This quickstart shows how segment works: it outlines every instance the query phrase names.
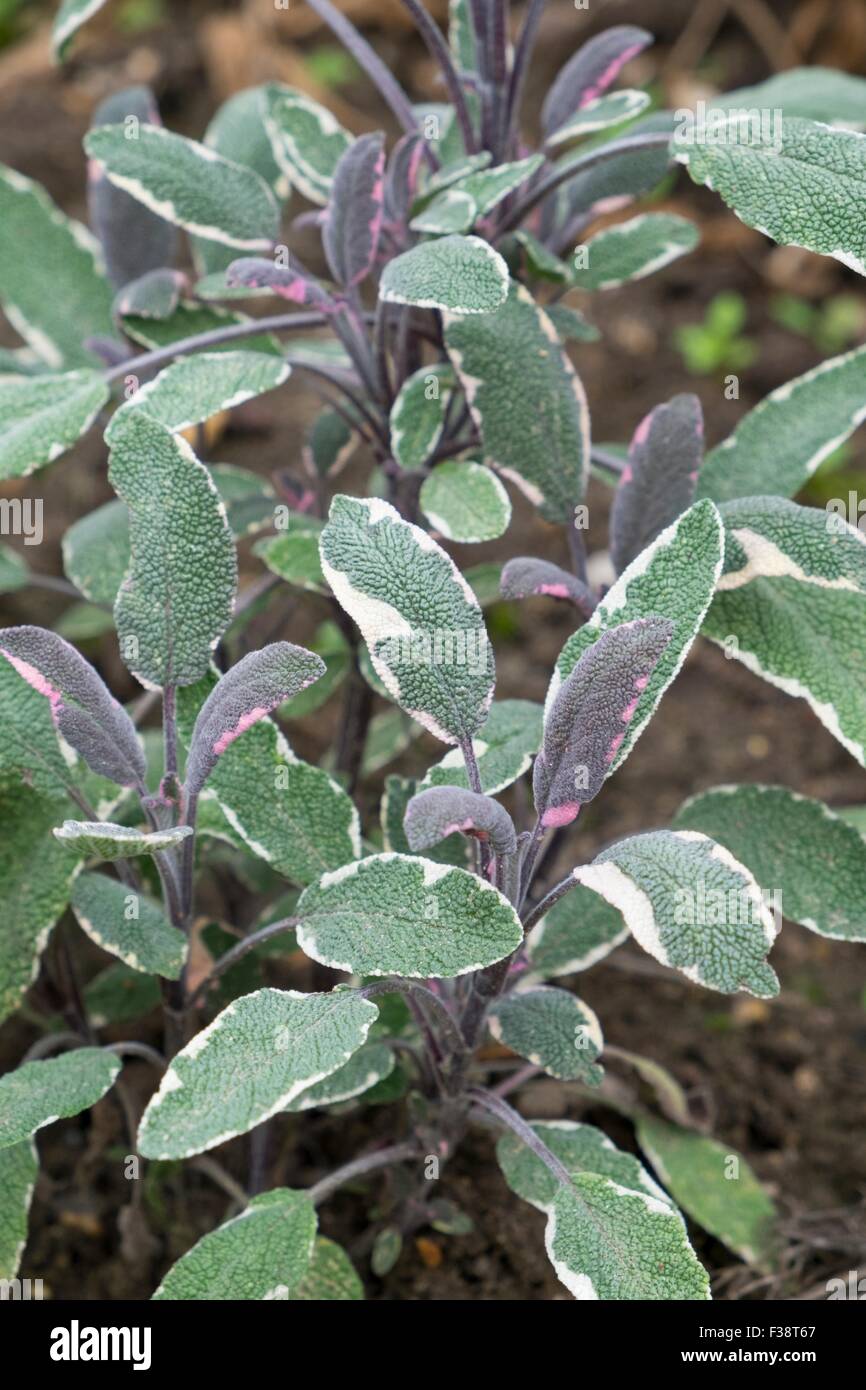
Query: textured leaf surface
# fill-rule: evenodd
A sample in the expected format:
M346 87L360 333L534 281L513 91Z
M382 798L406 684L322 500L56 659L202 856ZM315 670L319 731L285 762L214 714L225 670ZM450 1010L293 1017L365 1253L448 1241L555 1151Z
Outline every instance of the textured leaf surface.
M269 570L288 583L311 592L327 594L328 590L321 564L319 546L322 524L317 518L298 516L296 521L293 517L290 529L282 534L262 539L254 547L254 553L262 559Z
M502 570L500 585L502 596L507 599L522 599L527 597L544 595L573 602L587 616L595 605L589 587L567 571L552 563L535 557L518 557L508 561Z
M0 663L0 718L3 728L3 738L0 742L0 772L4 786L20 778L30 787L47 797L64 797L69 788L76 783L78 767L72 750L61 745L52 717L49 703L30 682L22 679L9 662L3 659Z
M822 723L862 765L866 763L866 541L859 530L838 517L773 497L747 498L722 505L726 533L725 564L703 631L751 670L789 694L804 698Z
M576 1299L691 1301L710 1299L709 1280L690 1245L683 1220L666 1201L642 1191L632 1191L597 1173L577 1173L570 1188L562 1187L553 1200L545 1236L547 1252L557 1274Z
M566 990L546 987L532 987L513 991L501 997L492 1007L487 1020L491 1034L502 1044L560 1080L580 1080L590 1085L600 1085L603 1072L594 1062L603 1049L603 1037L598 1019L588 1005Z
M150 689L170 684L188 685L205 675L212 650L230 620L236 584L236 557L223 505L209 474L183 439L140 412L132 412L115 438L110 458L109 481L130 510L131 563L116 600L115 617L123 657L133 674Z
M408 854L412 852L405 832L404 819L409 803L419 790L418 780L391 775L385 778L385 789L380 805L380 820L384 850ZM461 834L455 832L424 852L424 857L459 867L472 868L470 842Z
M119 588L130 561L128 511L124 503L115 500L103 505L74 523L65 533L62 542L63 562L65 573L87 599L96 604L113 606Z
M114 301L113 312L116 317L131 315L160 320L170 317L178 306L187 283L185 275L179 271L157 268L140 276L124 286ZM118 196L122 196L118 190L111 190ZM139 204L132 204L142 212Z
M500 255L486 242L476 237L454 235L420 244L388 262L381 277L379 297L384 301L450 311L459 316L488 314L500 306L507 298L509 281L507 265Z
M132 720L112 696L95 670L70 644L53 632L32 625L0 629L0 652L26 682L48 701L51 717L58 732L94 772L125 786L141 784L145 773L144 754Z
M492 798L459 788L442 786L430 788L413 797L406 810L404 828L409 847L415 853L423 853L455 832L471 835L489 842L494 853L503 855L514 854L517 848L516 832L509 813Z
M378 499L360 500L340 495L333 500L320 544L321 566L337 599L358 625L367 644L374 668L395 702L446 744L474 735L484 721L495 684L493 656L478 601L449 556L424 531L402 520L395 508Z
M556 148L577 139L633 119L642 113L650 104L650 94L639 90L627 89L593 99L584 105L562 125L547 138L546 147Z
M140 124L135 138L129 138L124 124L97 127L88 133L84 142L88 155L103 167L110 181L166 220L203 239L251 251L267 251L278 236L279 206L269 186L251 169L227 160L206 146L153 125Z
M761 998L778 994L778 980L765 958L774 941L777 927L754 878L724 847L693 831L655 831L625 839L603 851L590 865L581 866L572 871L577 882L596 892L620 912L639 945L659 961L678 970L695 983L729 994L742 989Z
M694 182L712 187L743 222L781 244L797 246L832 257L861 274L866 273L866 231L860 211L866 187L866 135L836 129L799 117L785 116L776 140L766 141L751 121L740 122L734 117L727 125L687 144L672 144L675 160L685 165Z
M638 1119L637 1130L639 1143L675 1200L689 1216L742 1258L750 1263L766 1262L771 1254L774 1242L776 1213L773 1203L744 1158L720 1142L645 1114Z
M681 394L652 410L639 424L631 441L628 462L621 475L613 501L610 524L612 557L618 574L692 503L703 454L703 418L699 398L690 394Z
M55 923L66 908L77 865L50 833L57 820L57 804L25 785L8 785L0 789L0 813L3 819L4 833L0 842L0 884L5 907L0 923L0 1020L17 1008L20 999L35 978L40 957Z
M185 779L186 796L195 796L200 791L219 758L241 734L323 674L325 664L311 652L287 642L279 642L249 653L238 662L219 680L200 711L193 732Z
M560 1161L574 1180L583 1172L595 1173L612 1180L622 1187L667 1201L667 1196L635 1156L619 1150L603 1132L591 1125L561 1120L532 1123L531 1128ZM545 1163L514 1134L504 1134L497 1143L497 1160L507 1183L515 1194L545 1213L550 1211L560 1184Z
M619 25L608 28L582 45L560 71L546 96L542 110L542 120L545 132L550 133L559 129L572 113L585 107L602 95L616 79L623 66L653 41L651 34L637 26Z
M0 1151L0 1279L13 1279L17 1273L27 1238L29 1208L38 1173L38 1157L34 1143L28 1139Z
M205 421L220 411L230 409L283 383L289 377L290 365L269 354L238 350L215 353L201 353L182 358L162 370L157 377L137 390L115 415L106 433L106 441L112 445L126 427L129 413L135 411L143 413L171 431L182 431Z
M301 1092L286 1108L288 1112L297 1112L343 1102L365 1092L391 1074L395 1061L394 1051L383 1042L374 1040L366 1043L342 1066L323 1080Z
M66 217L38 184L0 164L0 302L10 323L41 359L54 369L93 365L94 358L82 345L87 336L114 335L111 314L112 290L99 265L97 244L82 226ZM46 285L46 267L50 267L50 293Z
M346 288L356 287L370 274L376 260L384 213L384 172L385 166L384 137L380 132L359 136L342 155L335 171L323 231L323 243L329 266L335 279Z
M162 348L199 334L252 321L248 315L218 305L182 300L169 318L162 320L149 319L142 316L128 315L123 318L123 331L135 342L148 349ZM261 334L244 339L245 349L258 352L269 352L280 357L284 356L284 349L273 335ZM211 351L236 351L234 343L230 341L221 347L217 345ZM291 346L288 342L284 345L287 352Z
M473 419L483 439L485 461L513 480L550 521L571 522L585 487L589 456L589 415L584 390L561 346L556 329L525 288L512 283L506 303L499 310L474 319L445 315L445 339L449 354L463 386Z
M784 114L860 129L866 124L866 83L862 77L836 69L817 66L793 68L776 74L765 81L749 88L741 88L725 94L722 100L725 106L735 108L782 108Z
M577 884L561 897L531 931L527 939L527 946L533 973L549 978L581 972L606 957L617 946L627 939L629 934L621 913L597 894Z
M0 381L0 480L24 477L52 462L72 446L89 427L108 398L108 389L99 373L86 370L79 370L56 376L12 377Z
M352 143L352 138L327 109L300 92L280 84L270 84L263 91L263 107L265 127L270 138L274 157L279 167L294 186L313 203L326 205L331 192L335 172L340 158Z
M543 709L533 702L521 700L494 701L486 722L472 742L480 774L482 790L486 795L496 795L517 780L530 767L533 755L541 748L543 729ZM426 773L421 787L451 785L468 789L469 784L461 751L455 748Z
M235 834L258 856L291 882L306 885L328 869L336 868L361 854L358 813L345 791L324 770L297 759L274 722L265 717L241 734L222 754L203 793L202 805L215 800ZM188 692L189 706L182 693L178 706L179 720L188 718L190 728L211 684L204 682Z
M585 649L553 700L545 718L543 744L533 769L533 788L536 810L544 828L568 825L576 818L582 805L598 794L622 745L630 722L674 631L671 621L663 619L643 619L611 628Z
M174 927L156 904L119 881L97 873L84 873L77 878L73 889L71 905L80 926L92 940L132 968L144 973L153 973L171 979L179 978L188 951L184 934Z
M108 861L156 853L174 848L192 833L190 827L182 826L160 830L145 832L129 827L108 822L84 822L67 819L54 833L56 839L83 857L96 857Z
M464 870L405 855L385 853L362 860L326 875L303 893L298 905L298 943L307 954L324 964L361 975L397 974L418 978L449 978L480 969L512 953L523 936L514 909L494 887Z
M195 1154L244 1133L287 1106L301 1092L338 1069L362 1045L377 1014L377 1006L349 991L323 994L262 989L232 1002L174 1058L155 1096L151 1100L139 1125L139 1151L150 1158L179 1158Z
M121 1068L120 1059L100 1048L86 1047L67 1052L58 1057L26 1063L0 1078L0 1148L4 1149L19 1143L41 1128L57 1119L73 1116L95 1104L112 1085Z
M419 498L420 507L433 529L447 540L465 543L476 543L496 539L505 532L511 520L511 504L505 489L494 473L483 465L469 461L448 460L438 465L422 485Z
M390 438L393 457L405 468L416 469L426 463L440 439L444 423L446 408L451 399L454 377L450 364L443 363L422 367L406 379L396 397L390 412Z
M634 619L654 616L669 619L674 625L674 633L643 692L610 771L616 770L631 750L671 681L675 678L707 612L721 567L724 541L720 517L713 504L705 500L691 507L630 564L599 604L589 621L568 639L558 659L548 696L548 707L584 650L595 641L599 633Z
M823 461L841 445L866 417L866 346L821 362L817 367L779 387L746 414L732 433L706 456L697 485L697 495L722 503L741 497L770 494L789 497L795 494Z
M444 224L440 230L466 231L479 219L487 215L507 197L527 182L543 163L542 155L532 155L518 161L473 171L452 182L448 188L438 194L429 202L420 216L415 218L410 225L416 230L426 231L437 230L435 225L437 214L447 215L448 208L463 208L463 214L451 228Z
M306 1275L291 1297L296 1301L356 1301L365 1299L363 1285L348 1256L342 1248L334 1242L323 1237L317 1237L314 1244L312 1259Z
M657 271L694 249L698 242L698 230L693 222L672 214L645 214L603 230L586 243L587 266L574 268L572 279L573 285L586 290L601 290L614 288L629 281L639 280Z
M785 917L829 938L866 941L866 845L858 831L820 802L779 787L745 785L714 788L687 801L674 818L674 828L701 832L721 844L746 866L760 884L779 892Z
M168 1272L153 1296L154 1301L287 1300L295 1297L310 1269L317 1224L315 1210L305 1193L279 1187L253 1198L246 1210L200 1239Z

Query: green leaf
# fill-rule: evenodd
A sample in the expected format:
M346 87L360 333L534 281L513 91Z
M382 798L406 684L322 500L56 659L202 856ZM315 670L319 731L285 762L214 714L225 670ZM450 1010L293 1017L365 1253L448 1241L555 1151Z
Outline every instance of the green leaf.
M208 670L211 652L230 620L236 585L235 549L223 506L209 474L183 438L172 434L140 411L132 411L114 438L110 458L109 481L130 510L131 565L116 599L115 616L122 655L132 673L148 688L192 684Z
M580 250L586 250L586 267L575 265L571 279L572 285L585 290L606 290L649 276L694 249L699 239L697 227L690 220L668 213L647 213L605 229L589 240Z
M226 463L208 463L208 469L226 508L227 517L233 536L237 540L254 533L273 523L276 500L274 491L267 479L249 469Z
M362 1094L389 1076L393 1070L395 1061L394 1051L385 1043L380 1041L368 1041L345 1064L329 1076L303 1091L286 1107L287 1111L294 1113L343 1102Z
M471 16L470 0L449 0L448 11L448 42L452 56L459 71L466 74L473 74L477 71L476 38Z
M37 1130L59 1118L71 1117L95 1104L110 1088L122 1068L119 1058L98 1047L83 1047L54 1058L26 1063L0 1078L0 1150L18 1144Z
M66 56L71 42L78 29L103 7L107 0L62 0L54 19L51 38L53 55L57 61L62 61Z
M0 380L0 480L25 477L52 462L71 447L89 428L110 395L101 373L85 370L79 370L57 376L17 377Z
M725 567L702 631L753 672L789 694L804 698L823 725L864 766L866 759L866 537L842 518L773 497L758 497L722 504L726 534Z
M405 814L410 802L419 790L418 779L390 775L385 778L385 788L380 805L380 820L384 850L407 854L412 853L404 826ZM425 858L463 868L473 867L474 853L465 837L455 831L423 854Z
M452 397L455 382L453 370L449 363L438 363L422 367L405 380L392 405L389 418L391 450L393 457L405 469L416 469L423 466L436 448L444 425L446 410Z
M537 986L515 990L502 996L491 1008L487 1021L491 1033L496 1040L556 1078L563 1080L578 1080L593 1086L600 1084L604 1072L594 1063L604 1046L601 1028L595 1013L584 1002L565 990Z
M319 545L323 524L316 518L299 515L292 519L289 530L274 537L268 537L256 543L253 552L262 559L269 570L288 583L311 592L327 594L328 590L320 560Z
M67 218L37 183L0 164L0 302L10 323L39 357L53 369L93 366L94 358L83 346L85 338L102 335L113 336L115 331L111 315L112 291L102 272L97 243L83 226Z
M364 1292L362 1283L345 1251L333 1241L317 1236L314 1244L311 1262L306 1275L291 1296L293 1301L355 1301L364 1299Z
M596 892L620 913L639 945L662 964L677 969L693 982L729 995L741 989L764 999L778 994L778 979L765 959L779 929L763 898L761 888L750 873L726 848L693 831L655 831L632 836L604 850L592 863L572 870L575 881Z
M570 268L530 232L520 229L513 233L514 240L524 253L529 271L540 278L562 285L568 284L570 280ZM546 311L551 318L551 309L557 305L548 305Z
M172 1266L153 1295L153 1301L286 1300L295 1297L309 1273L317 1225L315 1209L305 1193L279 1187L251 1199L249 1206L240 1214L204 1236Z
M595 893L576 885L558 900L531 931L527 939L527 946L533 973L546 978L551 978L581 972L603 959L627 938L629 933L620 912Z
M68 819L53 832L56 839L74 851L81 857L95 857L108 861L143 855L154 854L174 848L193 832L190 826L181 826L148 832L108 822L82 822Z
M732 109L782 109L784 117L796 116L857 129L866 125L866 81L861 77L833 68L812 66L788 69L754 86L729 92L719 99L719 104Z
M543 711L541 706L526 700L503 700L492 703L486 722L472 742L480 774L482 792L493 797L516 781L529 769L533 756L540 750L543 733ZM429 769L418 790L432 786L453 785L468 789L469 785L461 750L455 749L448 752L442 760Z
M562 125L547 137L545 148L556 149L575 140L633 119L644 112L650 104L650 95L644 91L633 89L623 89L591 100L585 103Z
M104 436L111 446L120 436L132 411L141 412L173 432L180 432L205 421L220 411L230 409L283 383L290 374L290 365L266 353L237 350L218 353L201 353L182 358L162 370L154 379L138 389L115 414Z
M675 1200L692 1219L749 1263L766 1265L771 1259L775 1238L776 1213L774 1204L743 1157L722 1143L648 1115L638 1118L637 1131L639 1143Z
M30 574L29 567L19 552L6 545L0 545L0 593L11 593L27 586Z
M12 781L19 777L37 792L47 797L62 798L76 781L76 769L71 749L62 750L52 718L50 702L27 680L23 679L8 660L2 659L0 663L0 720L4 735L0 745L0 772L3 788L10 784L9 772L13 774Z
M300 92L275 82L262 89L262 101L264 122L276 163L293 186L313 203L323 206L328 202L337 165L342 155L350 146L353 138L327 109Z
M38 1173L38 1153L32 1140L26 1139L15 1145L0 1150L0 1279L7 1280L16 1276L27 1239L28 1217L30 1205Z
M17 1008L21 998L36 977L40 957L53 927L66 908L78 865L64 848L54 840L51 831L57 820L57 803L22 784L4 786L0 792L0 809L4 831L0 844L0 889L5 907L0 922L0 1019L5 1018Z
M478 602L450 557L423 530L404 521L393 506L378 499L354 499L340 494L334 498L320 544L321 567L339 603L357 623L366 642L374 668L394 700L415 719L446 744L474 735L484 721L492 697L494 681L493 655Z
M135 970L157 974L169 979L179 979L187 954L187 943L183 933L174 927L155 903L119 881L98 873L83 873L73 887L71 906L81 928L97 944Z
M123 502L114 499L75 522L65 533L62 542L63 565L67 577L89 601L95 604L113 606L121 583L128 567L130 555L129 534L129 513Z
M183 1158L203 1151L247 1131L288 1106L302 1091L339 1069L363 1043L378 1012L374 1004L347 990L327 994L262 989L232 1002L173 1059L158 1090L146 1109L139 1130L139 1149L146 1158Z
M149 350L163 348L190 337L235 325L252 323L250 316L217 305L182 301L168 319L158 320L131 315L124 316L122 323L123 330L135 342ZM252 335L244 340L247 351L267 352L282 358L284 349L272 334ZM234 343L230 340L221 346L217 344L210 350L214 352L236 352ZM288 352L290 344L286 342L285 347Z
M719 503L750 496L772 494L788 497L795 495L820 464L840 446L866 417L866 392L864 388L866 346L824 361L809 371L777 388L743 417L732 433L706 456L698 478L697 497L708 497Z
M594 1173L610 1179L621 1187L668 1202L668 1197L634 1155L619 1150L603 1132L591 1125L561 1120L531 1123L531 1129L564 1166L573 1180L584 1172ZM560 1184L546 1164L513 1133L505 1133L497 1143L496 1156L506 1182L515 1194L543 1212L550 1213Z
M753 227L780 244L798 246L834 258L861 274L866 273L866 228L860 211L866 187L866 136L829 127L800 117L786 116L769 140L748 116L743 122L735 118L705 132L691 125L675 133L671 149L677 162L685 164L693 181L711 187L747 226Z
M448 460L438 465L422 485L419 498L420 507L433 529L448 541L475 543L496 539L504 533L511 521L511 504L505 489L494 473L483 465L469 461Z
M548 695L548 708L581 655L601 632L623 623L646 617L663 617L672 620L675 630L641 697L610 770L615 771L626 758L654 712L664 692L677 675L706 614L722 564L723 535L720 517L713 504L703 500L690 508L633 560L602 600L587 623L569 638L559 656Z
M688 800L674 817L674 828L701 832L719 843L748 868L760 885L779 893L784 916L827 938L866 941L866 846L859 832L821 803L778 786L744 785L714 788Z
M710 1299L709 1281L690 1244L683 1220L667 1202L645 1192L626 1189L613 1180L596 1173L578 1173L569 1187L562 1186L551 1204L545 1240L547 1252L558 1276L577 1300L641 1300L686 1301Z
M415 978L450 978L483 968L514 952L522 937L519 921L510 903L491 885L465 870L406 855L386 853L351 863L323 877L303 893L298 905L298 943L310 957L334 968L364 975L398 974Z
M475 171L467 174L436 195L410 224L411 229L418 231L468 231L478 219L487 215L507 197L531 178L544 161L542 155L533 155L521 160ZM441 227L435 224L444 214L445 220Z
M573 341L578 342L589 342L598 341L601 335L598 329L586 320L582 314L566 305L558 303L546 307L547 316L553 324L562 343Z
M461 316L488 314L504 303L508 293L508 268L502 257L486 242L476 237L452 235L420 244L389 261L383 271L380 283L379 297L382 301L450 311Z
M84 991L84 1001L92 1027L101 1028L111 1024L140 1018L160 1006L161 996L159 982L155 976L143 974L117 961L102 971L89 982Z
M583 387L562 348L555 328L525 288L512 283L506 303L495 312L474 319L444 315L445 344L465 391L473 419L483 439L485 460L514 482L548 520L572 524L575 505L581 501L585 487L589 457L589 414Z
M139 124L133 139L123 123L93 128L83 139L88 156L102 166L109 180L158 215L198 237L243 250L268 252L277 238L279 229L279 206L269 186L253 170L222 157L212 149L155 125Z

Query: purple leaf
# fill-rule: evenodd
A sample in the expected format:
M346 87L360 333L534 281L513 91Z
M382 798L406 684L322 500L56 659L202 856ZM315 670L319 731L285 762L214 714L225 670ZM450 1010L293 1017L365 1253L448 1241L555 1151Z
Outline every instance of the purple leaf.
M490 797L451 786L438 786L423 791L410 800L404 818L404 828L411 851L421 853L456 832L488 842L496 855L509 855L515 853L517 846L516 832L511 818L503 807Z
M324 311L335 308L334 302L321 285L310 275L300 268L279 266L267 258L249 257L232 261L225 273L226 283L231 287L244 287L268 289L295 304L315 307Z
M302 647L285 642L277 642L245 656L222 677L201 708L193 730L186 773L185 790L188 800L197 796L219 758L239 736L278 706L318 679L325 671L325 663L317 656Z
M101 245L109 279L116 290L149 271L169 266L174 258L177 246L177 229L126 193L109 182L101 165L91 160L88 172L88 202L90 223ZM104 125L122 123L132 119L142 124L161 125L154 96L148 87L135 86L116 93L98 105L91 122L91 129Z
M375 262L382 226L384 210L384 137L380 132L361 136L342 155L335 171L323 236L324 248L333 277L347 289L359 285L371 271Z
M613 83L624 65L653 42L653 36L637 26L622 25L609 28L585 43L560 71L548 93L542 109L542 120L545 134L551 134L561 127L574 113L602 95Z
M610 525L610 551L618 574L673 521L691 506L704 451L703 417L700 402L694 394L681 394L652 410L639 425L630 444L628 462L621 475L612 506Z
M420 135L405 135L398 141L388 160L385 184L385 205L388 217L393 222L402 226L408 221L410 208L418 193L419 173L424 157L424 141Z
M572 602L588 618L595 608L595 598L587 585L566 571L551 562L533 557L517 557L507 562L502 571L500 581L500 591L505 599L521 599L536 595L544 595Z
M0 630L0 651L27 683L49 700L53 721L59 733L93 771L123 786L142 784L146 769L144 755L131 719L110 693L97 673L70 644L56 634L36 626L21 626Z
M666 619L650 618L624 623L605 632L586 650L560 689L545 720L543 745L534 766L533 785L536 809L544 828L567 825L577 817L581 805L593 798L602 787L651 673L673 634L673 624Z

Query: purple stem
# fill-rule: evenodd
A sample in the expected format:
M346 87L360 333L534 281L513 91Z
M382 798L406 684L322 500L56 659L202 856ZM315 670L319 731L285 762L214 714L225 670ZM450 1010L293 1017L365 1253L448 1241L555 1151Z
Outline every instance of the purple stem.
M445 41L439 29L420 0L402 0L412 15L428 50L441 71L462 132L467 154L475 153L478 147L462 84Z
M496 1118L506 1127L512 1130L533 1153L542 1161L561 1184L571 1187L571 1175L554 1153L546 1146L527 1122L509 1105L500 1097L481 1088L471 1088L468 1093L471 1100Z
M507 158L515 138L519 133L519 118L524 86L540 20L546 4L546 0L531 0L515 51L508 93L506 142L505 151Z

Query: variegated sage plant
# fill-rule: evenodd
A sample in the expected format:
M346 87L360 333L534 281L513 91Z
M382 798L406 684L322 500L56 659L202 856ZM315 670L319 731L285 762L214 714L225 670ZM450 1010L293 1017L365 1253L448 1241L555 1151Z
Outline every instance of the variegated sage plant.
M865 83L816 69L721 98L713 120L646 109L645 91L612 89L623 66L652 41L640 28L613 27L579 48L546 93L537 152L524 143L522 98L543 0L531 0L512 27L507 0L452 0L448 42L419 0L404 0L442 74L444 102L419 108L330 0L309 0L377 86L403 134L351 136L320 104L279 83L241 92L218 111L200 144L164 129L149 91L121 91L98 109L86 141L91 232L70 221L29 178L0 169L0 301L24 343L0 362L0 473L10 481L50 465L99 421L116 499L72 524L62 544L68 588L89 606L71 611L115 624L121 658L145 692L127 711L62 634L26 625L1 630L0 1005L5 1016L24 1003L52 929L66 909L114 963L62 1004L64 1025L29 1010L45 1033L0 1085L0 1276L13 1276L24 1243L39 1128L89 1107L114 1086L129 1055L153 1065L155 1087L134 1139L143 1160L193 1159L286 1113L393 1100L393 1134L306 1190L263 1190L168 1269L155 1298L358 1299L363 1286L345 1251L317 1233L317 1207L346 1182L363 1179L376 1205L373 1267L385 1273L412 1231L465 1231L469 1216L438 1195L437 1180L474 1121L501 1128L497 1159L513 1193L546 1214L546 1248L558 1276L577 1299L707 1299L710 1285L681 1213L757 1265L773 1260L774 1206L743 1160L696 1127L679 1084L654 1061L607 1047L596 1014L556 978L577 976L631 937L658 961L712 991L774 996L779 982L767 959L780 923L765 890L782 892L785 916L826 937L866 940L866 845L850 820L782 786L720 786L685 803L671 826L619 840L581 863L578 814L626 760L700 632L810 709L862 766L866 741L866 550L857 527L788 500L866 414L866 348L835 358L775 391L707 453L697 398L680 393L645 417L628 446L593 446L586 397L565 345L599 336L574 305L662 267L697 244L694 224L662 212L640 212L579 240L601 211L633 203L677 163L773 240L830 255L863 274L866 215ZM281 389L293 371L310 377L326 401L302 451L308 475L280 478L279 493L255 473L197 458L207 421L262 393ZM575 627L556 662L546 704L495 697L495 662L482 610L503 596L547 595L570 606ZM650 1168L588 1123L527 1123L504 1096L545 1073L629 1115ZM509 526L513 486L570 539L571 571L534 556L460 572L443 543L497 539ZM192 984L188 964L197 886L217 855L269 896L259 919L204 927L212 965ZM323 615L312 651L284 638L237 658L252 613L279 624L290 585ZM341 742L323 767L297 758L284 731L343 689ZM387 776L379 821L360 819L352 794L426 731L443 751L422 776ZM589 470L613 488L607 586L588 578L583 519ZM292 189L313 207L295 219L320 231L327 277L314 276L280 238ZM263 958L298 947L317 964L318 992L262 987ZM335 495L334 477L359 441L376 460L370 496ZM100 1035L146 1015L162 997L164 1050ZM248 536L267 573L237 598L236 544ZM64 0L55 29L59 54L98 3ZM607 1051L641 1080L608 1093L601 1066ZM1 579L8 592L31 579L18 553L4 550ZM575 867L558 883L542 867L553 837ZM264 303L266 317L248 317L237 302ZM141 717L160 701L161 731ZM191 253L177 269L179 229ZM525 777L523 796L496 799Z

